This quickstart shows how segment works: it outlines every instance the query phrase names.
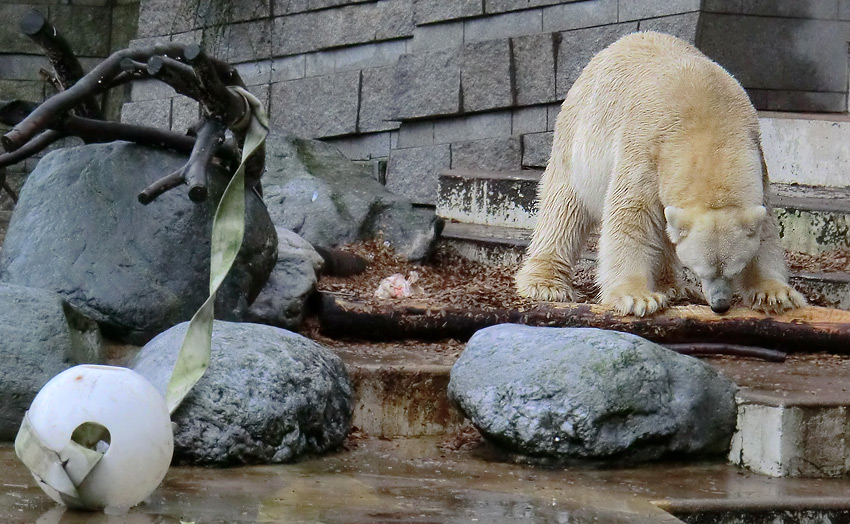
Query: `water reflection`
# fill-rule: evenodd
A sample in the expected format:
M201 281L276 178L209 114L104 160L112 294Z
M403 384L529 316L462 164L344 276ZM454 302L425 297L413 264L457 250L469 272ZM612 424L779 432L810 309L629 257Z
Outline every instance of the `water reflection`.
M173 517L132 512L124 515L107 515L101 512L74 511L60 506L56 506L41 515L36 522L36 524L181 524L181 520Z

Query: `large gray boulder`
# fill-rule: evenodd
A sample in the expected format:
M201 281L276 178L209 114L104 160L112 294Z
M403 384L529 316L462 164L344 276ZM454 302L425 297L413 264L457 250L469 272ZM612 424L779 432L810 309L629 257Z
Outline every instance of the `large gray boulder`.
M422 260L430 253L438 233L439 223L433 210L414 207L408 199L391 193L373 177L371 167L350 161L335 147L321 142L271 134L266 141L267 171L263 178L264 199L275 225L292 230L315 246L332 247L362 239L381 237L392 245L399 255L415 261Z
M175 459L178 463L216 465L289 462L306 453L319 453L340 445L349 431L352 411L352 391L350 382L340 358L316 342L286 330L264 325L216 321L213 330L211 363L207 372L190 392L172 416L175 423ZM187 325L183 323L159 335L142 348L132 368L145 377L164 395Z
M309 243L294 232L281 228L277 228L278 240L278 254L276 264L265 286L249 309L245 317L245 321L276 326L287 329L296 329L301 325L308 300L317 289L317 275L322 269L324 262L321 256Z
M137 201L137 194L149 184L183 166L187 157L173 152L119 142L60 149L43 158L24 184L0 256L0 281L55 291L64 296L72 305L97 321L108 336L134 343L143 343L162 330L190 318L207 297L212 217L228 178L217 168L210 173L210 197L203 203L190 202L184 186L167 192L146 207ZM216 316L227 319L240 319L264 284L275 262L278 238L262 201L252 192L246 193L246 233L243 246L229 277L225 280L216 301Z
M76 313L58 294L44 290L0 284L0 394L0 440L13 440L19 428L23 417L35 396L49 379L68 368L78 364L104 362L105 354L97 324Z
M634 335L588 328L546 328L504 324L481 330L472 337L451 372L449 395L485 436L520 454L567 459L588 459L594 461L644 461L667 455L707 455L724 453L728 448L736 422L735 385L709 366L694 358L681 355Z

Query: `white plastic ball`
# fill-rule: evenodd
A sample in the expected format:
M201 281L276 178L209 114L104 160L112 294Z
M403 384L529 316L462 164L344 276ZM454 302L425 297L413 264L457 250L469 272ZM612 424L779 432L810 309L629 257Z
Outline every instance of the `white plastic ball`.
M104 455L77 489L84 506L91 508L129 508L141 502L155 490L166 474L173 454L173 433L169 414L163 396L141 375L127 368L95 365L81 365L69 369L52 378L35 397L28 413L31 425L46 446L58 452L68 444L75 429L87 422L99 423L109 431L110 441ZM63 503L58 493L40 481L39 486L57 502Z

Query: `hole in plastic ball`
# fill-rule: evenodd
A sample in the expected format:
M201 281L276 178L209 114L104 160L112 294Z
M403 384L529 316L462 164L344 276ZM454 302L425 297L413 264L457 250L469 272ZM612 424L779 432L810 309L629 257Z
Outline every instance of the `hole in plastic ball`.
M84 422L75 428L71 436L72 441L88 449L96 451L100 453L105 453L111 443L111 436L109 430L104 426L95 422Z

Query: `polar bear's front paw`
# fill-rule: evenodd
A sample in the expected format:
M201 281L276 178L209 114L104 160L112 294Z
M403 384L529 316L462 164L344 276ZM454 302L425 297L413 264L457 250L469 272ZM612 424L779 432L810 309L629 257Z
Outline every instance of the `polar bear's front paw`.
M538 267L536 268L527 263L517 274L515 280L517 293L521 296L535 300L553 302L573 302L576 298L576 293L569 281L559 274L543 271Z
M802 295L787 284L777 280L767 280L748 290L747 296L752 309L768 313L780 313L787 310L797 309L806 305L806 300Z
M632 290L628 292L615 292L611 294L603 300L603 304L612 307L619 315L633 315L638 317L642 317L653 314L666 308L668 304L668 298L666 294L662 293L653 292L646 290Z

